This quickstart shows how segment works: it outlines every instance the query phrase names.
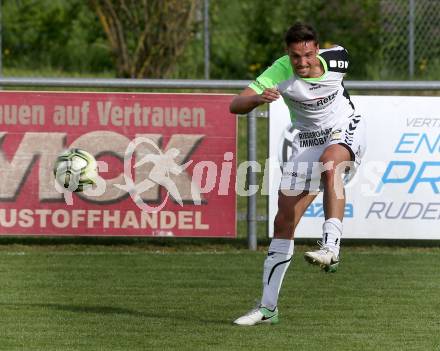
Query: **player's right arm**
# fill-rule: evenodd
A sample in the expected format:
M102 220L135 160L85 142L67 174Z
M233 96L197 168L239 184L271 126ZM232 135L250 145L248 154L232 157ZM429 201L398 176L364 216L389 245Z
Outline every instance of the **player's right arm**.
M279 83L289 78L293 74L289 57L286 55L275 61L269 68L268 68L253 82L238 95L234 97L230 105L230 113L243 114L248 113L258 106L266 103L270 103L276 100L280 97L280 93L277 87Z
M265 88L261 94L258 94L256 91L249 87L247 87L238 95L234 97L230 105L230 112L237 114L245 114L251 111L258 106L266 103L270 103L276 100L280 97L280 94L276 88Z

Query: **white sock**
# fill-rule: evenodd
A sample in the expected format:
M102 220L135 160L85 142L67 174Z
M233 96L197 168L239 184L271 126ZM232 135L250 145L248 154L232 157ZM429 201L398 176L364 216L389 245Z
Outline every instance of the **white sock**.
M338 256L339 256L341 238L343 226L342 222L337 218L329 218L324 222L323 227L323 236L322 243L332 251Z
M263 284L263 294L261 302L261 306L265 307L273 311L277 306L278 297L285 273L290 264L294 249L294 240L282 239L273 239L271 242L266 259L264 263Z

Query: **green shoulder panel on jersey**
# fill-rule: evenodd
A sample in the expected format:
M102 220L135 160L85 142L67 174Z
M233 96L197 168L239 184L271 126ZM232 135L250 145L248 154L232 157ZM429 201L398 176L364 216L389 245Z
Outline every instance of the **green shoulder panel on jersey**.
M277 60L268 68L253 82L248 86L251 88L258 94L261 94L266 88L270 88L274 87L281 82L289 79L293 76L293 72L288 54Z

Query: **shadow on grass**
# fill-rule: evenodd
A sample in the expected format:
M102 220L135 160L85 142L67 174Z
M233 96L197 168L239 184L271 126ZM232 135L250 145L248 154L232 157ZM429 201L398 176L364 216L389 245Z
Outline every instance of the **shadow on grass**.
M113 314L129 315L139 317L148 317L150 316L146 313L124 308L109 306L95 306L75 305L53 304L27 304L27 306L32 307L36 307L45 309L49 309L68 312L79 313L102 314Z
M37 303L33 304L0 304L4 306L16 307L24 306L30 308L35 308L48 309L58 311L82 314L113 315L125 315L131 317L146 319L164 319L173 321L177 320L184 321L190 320L187 312L164 311L160 312L155 311L147 312L134 310L126 308L110 306L99 306L75 305L51 303ZM232 324L229 320L217 319L204 319L202 316L198 315L197 321L203 324L230 325Z

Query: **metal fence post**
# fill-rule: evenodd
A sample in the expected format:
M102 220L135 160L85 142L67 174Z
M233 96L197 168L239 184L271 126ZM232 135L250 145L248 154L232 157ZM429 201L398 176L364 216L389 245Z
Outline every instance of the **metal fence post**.
M210 43L209 12L209 0L205 0L204 3L204 77L207 81L210 77Z
M248 196L247 207L248 236L248 246L249 250L255 251L257 248L257 216L256 199L257 193ZM253 110L247 114L247 120L248 150L248 161L252 162L257 161L257 156L256 149L257 151L256 134L256 112L257 111ZM256 173L249 169L248 168L247 176L248 184L248 188L251 189L253 185L257 185Z
M409 79L413 79L414 77L414 60L415 52L414 43L415 39L414 36L415 18L414 11L415 13L414 5L415 7L414 0L409 0L409 9L408 24L409 32L408 39L409 37L408 48L409 53L408 57L409 61L408 63L409 67Z

